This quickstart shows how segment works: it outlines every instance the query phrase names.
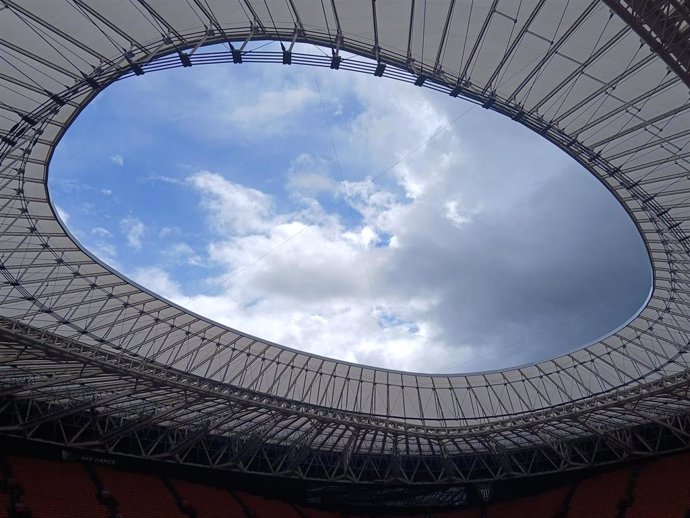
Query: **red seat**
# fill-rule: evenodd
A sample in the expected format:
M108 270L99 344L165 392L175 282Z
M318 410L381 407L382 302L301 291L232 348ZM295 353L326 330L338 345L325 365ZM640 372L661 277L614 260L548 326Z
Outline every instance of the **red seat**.
M301 518L298 512L291 505L279 500L270 499L242 492L236 492L237 496L254 512L257 518Z
M488 507L487 518L552 518L562 507L568 492L568 487L561 487L533 496L523 497L510 501L493 504Z
M690 454L686 453L680 455L664 458L650 463L644 466L638 479L635 491L633 505L626 511L626 518L684 518L685 514L690 508Z
M73 518L79 516L87 516L97 518L107 518L108 514L107 508L99 502L96 496L96 489L89 477L85 467L77 463L44 460L27 457L10 456L8 460L15 478L24 491L22 499L31 512L33 518Z
M83 464L69 462L41 460L28 457L10 456L8 460L13 476L5 482L9 486L23 489L22 506L26 505L33 518L107 518L109 510L96 498L96 488ZM228 490L206 485L176 480L171 483L181 498L195 510L199 518L331 518L385 516L374 514L356 515L344 512L324 511L306 506L295 506L282 500L267 498L243 492L235 492L235 497ZM690 452L658 459L644 465L639 475L632 505L626 512L626 518L684 518L690 507ZM118 505L118 515L124 518L185 518L185 514L179 509L172 493L159 477L118 470L108 467L97 467L97 472L106 493L110 493ZM631 476L631 468L623 468L580 481L570 502L568 518L617 518L617 506L624 495ZM542 493L487 505L486 518L553 518L562 508L571 486L565 485ZM432 513L436 518L479 518L481 512L476 508ZM9 495L0 491L0 518L8 517ZM403 518L418 518L425 513L406 513L401 509L395 516Z
M241 506L233 496L227 490L205 485L187 482L186 481L174 480L172 482L179 495L184 499L188 501L191 506L197 513L197 518L246 518L246 514Z
M118 505L118 510L124 518L187 518L178 507L172 494L160 478L149 475L122 471L106 467L98 467L97 472L104 488L110 492Z
M631 476L631 469L623 469L603 474L596 477L583 480L578 486L570 503L568 516L574 518L594 516L598 518L616 518L618 513L618 504L623 497Z

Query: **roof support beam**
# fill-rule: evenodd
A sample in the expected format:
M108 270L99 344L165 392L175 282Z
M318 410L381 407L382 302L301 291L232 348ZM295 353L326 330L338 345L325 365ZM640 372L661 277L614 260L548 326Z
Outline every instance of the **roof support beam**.
M687 36L687 32L683 35L667 30L668 26L666 17L663 13L664 0L659 2L634 0L604 0L605 4L639 35L652 50L657 53L681 80L690 88L690 43ZM685 24L690 23L690 19L685 18ZM671 22L670 26L675 26L675 22ZM679 3L673 2L678 6L682 7ZM682 26L678 22L678 27ZM678 40L674 39L677 35Z

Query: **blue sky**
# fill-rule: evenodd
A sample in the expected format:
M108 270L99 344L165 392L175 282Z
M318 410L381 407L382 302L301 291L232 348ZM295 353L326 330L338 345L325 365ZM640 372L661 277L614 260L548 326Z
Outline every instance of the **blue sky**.
M50 194L69 230L93 253L126 275L163 296L222 323L286 345L352 361L415 371L454 372L497 368L552 356L594 339L626 321L644 301L649 289L649 267L643 245L626 213L597 181L562 152L516 123L468 103L406 84L342 71L276 65L230 64L150 73L113 84L86 108L60 143L50 166Z

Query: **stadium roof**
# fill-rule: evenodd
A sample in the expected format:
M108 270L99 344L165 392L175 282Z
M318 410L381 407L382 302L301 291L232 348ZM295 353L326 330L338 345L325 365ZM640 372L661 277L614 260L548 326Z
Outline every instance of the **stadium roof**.
M212 465L242 467L241 450L247 446L289 450L280 472L308 477L356 479L352 465L385 458L387 467L370 478L414 480L423 471L434 480L494 478L506 473L531 472L521 452L537 447L553 469L598 461L590 448L577 459L558 451L560 445L593 438L606 444L609 462L645 448L626 436L638 425L663 424L662 428L681 435L676 420L687 415L690 246L690 131L688 11L680 2L611 1L408 1L220 0L38 1L0 0L0 242L2 359L0 388L5 405L32 400L40 415L25 416L6 430L24 432L87 409L107 422L87 440L72 439L70 444L111 449L124 437L157 425L161 436L147 453L169 459L209 438L225 437L226 451ZM646 242L653 269L653 288L645 307L628 324L597 343L548 361L502 371L452 375L408 373L357 365L300 352L218 325L156 296L99 262L81 248L58 221L47 190L48 165L56 144L83 107L112 82L168 67L253 61L326 66L391 77L475 102L513 118L557 145L595 175L628 211ZM337 476L308 474L304 459L323 452L337 456ZM282 40L281 53L251 51L252 40ZM299 55L292 50L298 40L327 48L325 55ZM482 469L460 466L467 455L487 455ZM201 46L224 42L222 52L201 52ZM420 468L420 458L432 458L436 464ZM342 58L346 51L372 60Z

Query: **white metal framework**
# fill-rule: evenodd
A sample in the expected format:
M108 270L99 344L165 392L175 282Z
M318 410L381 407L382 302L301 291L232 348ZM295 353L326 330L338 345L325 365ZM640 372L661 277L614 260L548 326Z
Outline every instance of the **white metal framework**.
M688 438L690 251L690 126L688 26L690 13L680 1L452 0L121 0L0 0L0 353L0 431L73 446L188 463L325 480L429 482L486 480L575 468L685 446ZM475 102L513 118L553 142L596 176L629 212L646 244L653 270L653 288L647 304L629 324L599 342L561 357L519 368L474 374L434 375L390 371L310 355L243 334L190 313L133 284L86 253L58 223L47 189L48 163L61 136L86 104L112 82L167 67L253 61L328 66L395 78ZM293 53L294 42L314 43L330 50L322 56ZM252 51L251 40L283 41L281 53ZM224 43L223 52L205 52L203 45ZM343 57L343 51L371 58L373 62Z

